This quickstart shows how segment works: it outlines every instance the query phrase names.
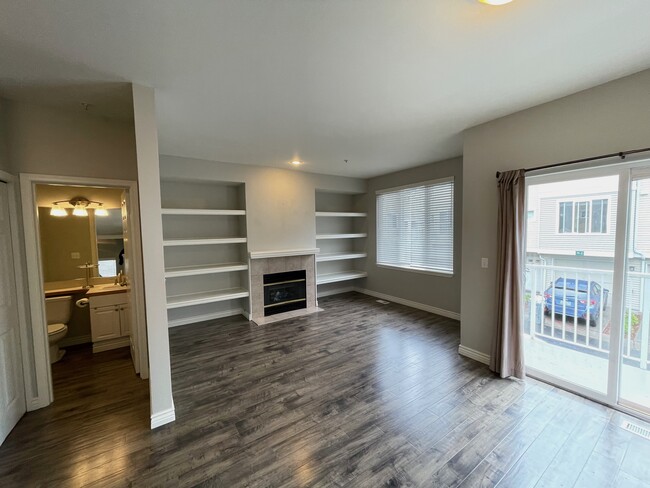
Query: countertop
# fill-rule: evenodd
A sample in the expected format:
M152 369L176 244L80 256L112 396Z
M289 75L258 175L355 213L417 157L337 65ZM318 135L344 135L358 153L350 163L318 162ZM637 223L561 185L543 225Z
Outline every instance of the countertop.
M46 297L51 297L75 294L82 294L88 297L111 294L124 293L128 291L130 287L111 284L105 284L101 285L95 285L93 288L87 289L82 288L81 286L77 287L64 288L48 290L44 293Z

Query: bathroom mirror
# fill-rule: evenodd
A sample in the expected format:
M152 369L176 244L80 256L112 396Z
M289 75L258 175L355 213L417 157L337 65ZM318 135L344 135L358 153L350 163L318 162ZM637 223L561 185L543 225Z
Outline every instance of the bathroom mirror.
M86 263L92 263L98 266L92 270L92 277L110 278L116 276L123 269L123 251L124 245L122 228L121 197L121 190L101 188L75 187L48 185L37 185L38 214L43 270L45 283L84 279L86 270L78 268ZM73 209L64 203L60 206L66 210L59 216L53 214L52 208L57 201L65 201L76 197L84 197L90 200L101 202L106 212L96 215L93 207L88 207L86 216L73 215Z
M108 209L108 216L100 217L95 217L95 232L97 247L97 274L101 277L113 277L123 270L124 259L123 261L124 244L122 230L122 218L121 209Z

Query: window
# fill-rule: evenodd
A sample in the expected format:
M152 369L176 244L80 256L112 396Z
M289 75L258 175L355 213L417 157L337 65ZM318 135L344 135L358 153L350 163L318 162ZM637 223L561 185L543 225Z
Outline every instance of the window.
M558 233L574 233L578 234L595 233L607 233L608 199L595 199L593 200L569 201L559 202L558 225Z
M98 264L98 269L100 277L112 277L117 275L117 263L115 259L99 259Z
M406 187L377 191L377 264L408 269L453 274L453 216L454 184L453 177Z

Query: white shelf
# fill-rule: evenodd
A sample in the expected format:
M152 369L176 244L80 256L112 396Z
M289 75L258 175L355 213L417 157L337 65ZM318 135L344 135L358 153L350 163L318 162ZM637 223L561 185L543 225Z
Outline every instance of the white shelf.
M163 241L163 246L189 246L202 245L225 244L231 244L246 243L248 239L244 238L177 238L175 239L168 239Z
M316 260L318 262L336 261L341 260L346 260L359 259L367 257L367 253L363 252L340 252L336 253L326 253L317 255Z
M365 217L368 215L364 212L315 212L316 217Z
M324 274L317 276L317 283L318 285L356 279L366 277L368 273L361 271L350 270L352 271L349 271L340 272Z
M172 309L191 306L223 301L228 300L249 297L249 291L243 288L231 288L233 289L214 290L182 295L170 296L167 299L167 309Z
M219 264L197 265L172 267L165 270L165 277L168 278L203 275L208 274L213 274L248 270L248 265L244 263L221 263Z
M344 239L359 238L363 238L367 237L367 233L350 233L348 234L325 234L317 235L316 238L317 240L336 239Z
M207 216L235 216L246 215L246 210L234 210L212 209L193 209L171 208L165 208L161 210L163 215L184 215Z

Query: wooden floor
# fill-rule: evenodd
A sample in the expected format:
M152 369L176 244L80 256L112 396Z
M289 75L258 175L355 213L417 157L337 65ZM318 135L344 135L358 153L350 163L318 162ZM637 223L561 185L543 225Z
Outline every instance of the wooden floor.
M452 320L396 305L383 305L357 293L320 299L324 312L263 327L233 318L170 330L174 395L178 421L155 431L148 430L147 384L134 376L126 351L71 354L54 368L56 402L51 407L25 415L0 450L0 486L105 486L322 487L441 486L559 487L650 486L650 442L618 427L627 416L538 382L496 379L483 365L458 356L459 325Z

